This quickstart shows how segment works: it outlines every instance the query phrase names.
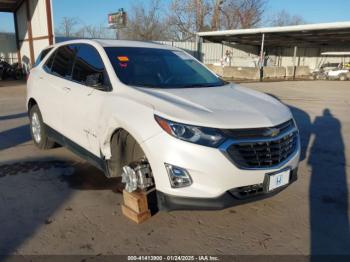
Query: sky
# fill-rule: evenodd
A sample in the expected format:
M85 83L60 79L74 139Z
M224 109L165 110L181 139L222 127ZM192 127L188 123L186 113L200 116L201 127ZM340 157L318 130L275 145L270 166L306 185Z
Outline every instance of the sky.
M293 15L300 15L309 23L337 22L338 21L350 21L350 0L267 0L266 13L266 18L281 10L285 10ZM55 27L58 27L60 22L63 17L75 17L83 24L92 24L94 25L107 24L107 14L116 11L120 8L129 9L133 2L149 2L150 0L140 1L142 0L88 0L53 0L53 12ZM14 30L12 14L4 13L0 13L0 32L13 32ZM165 5L172 0L160 0Z

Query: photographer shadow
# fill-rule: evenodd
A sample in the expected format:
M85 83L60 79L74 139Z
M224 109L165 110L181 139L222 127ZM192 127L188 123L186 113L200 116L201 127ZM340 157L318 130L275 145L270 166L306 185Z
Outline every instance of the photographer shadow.
M345 151L345 147L341 132L341 123L332 113L330 109L324 109L323 114L315 118L314 122L312 123L309 115L304 111L291 105L287 105L290 109L296 121L300 131L301 147L301 161L307 160L307 164L311 167L311 175L309 187L310 232L310 251L313 261L319 261L321 255L350 255L350 230L348 210L349 208L348 201L349 197L348 193ZM308 154L311 135L314 139ZM275 95L268 94L279 100Z
M325 109L322 116L317 116L313 124L312 131L315 137L308 160L308 163L312 170L309 192L310 208L311 244L311 255L329 255L350 254L350 238L348 208L348 194L346 169L345 148L341 132L341 124L339 120L333 116L329 109Z

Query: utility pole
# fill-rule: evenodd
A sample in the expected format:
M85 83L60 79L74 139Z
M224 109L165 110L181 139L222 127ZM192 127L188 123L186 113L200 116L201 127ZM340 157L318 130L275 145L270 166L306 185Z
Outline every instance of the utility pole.
M119 40L119 30L117 27L115 30L115 34L116 40Z

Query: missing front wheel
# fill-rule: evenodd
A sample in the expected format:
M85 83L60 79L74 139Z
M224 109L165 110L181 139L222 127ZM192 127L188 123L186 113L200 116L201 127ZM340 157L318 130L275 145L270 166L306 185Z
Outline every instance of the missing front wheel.
M148 190L152 187L154 186L154 181L151 168L150 165L147 160L142 160L142 161L134 163L128 166L124 166L123 169L122 177L122 181L125 185L125 190L130 193L138 190L139 189L143 191L147 191Z

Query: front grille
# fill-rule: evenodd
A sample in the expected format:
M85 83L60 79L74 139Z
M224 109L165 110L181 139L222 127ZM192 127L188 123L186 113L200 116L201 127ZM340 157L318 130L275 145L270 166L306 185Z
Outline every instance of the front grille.
M288 129L283 129L280 135L273 137L258 137L252 139L248 134L248 139L237 140L226 149L227 154L238 167L245 168L270 168L276 166L285 161L296 151L298 143L298 133L293 125ZM273 129L279 128L277 126Z

